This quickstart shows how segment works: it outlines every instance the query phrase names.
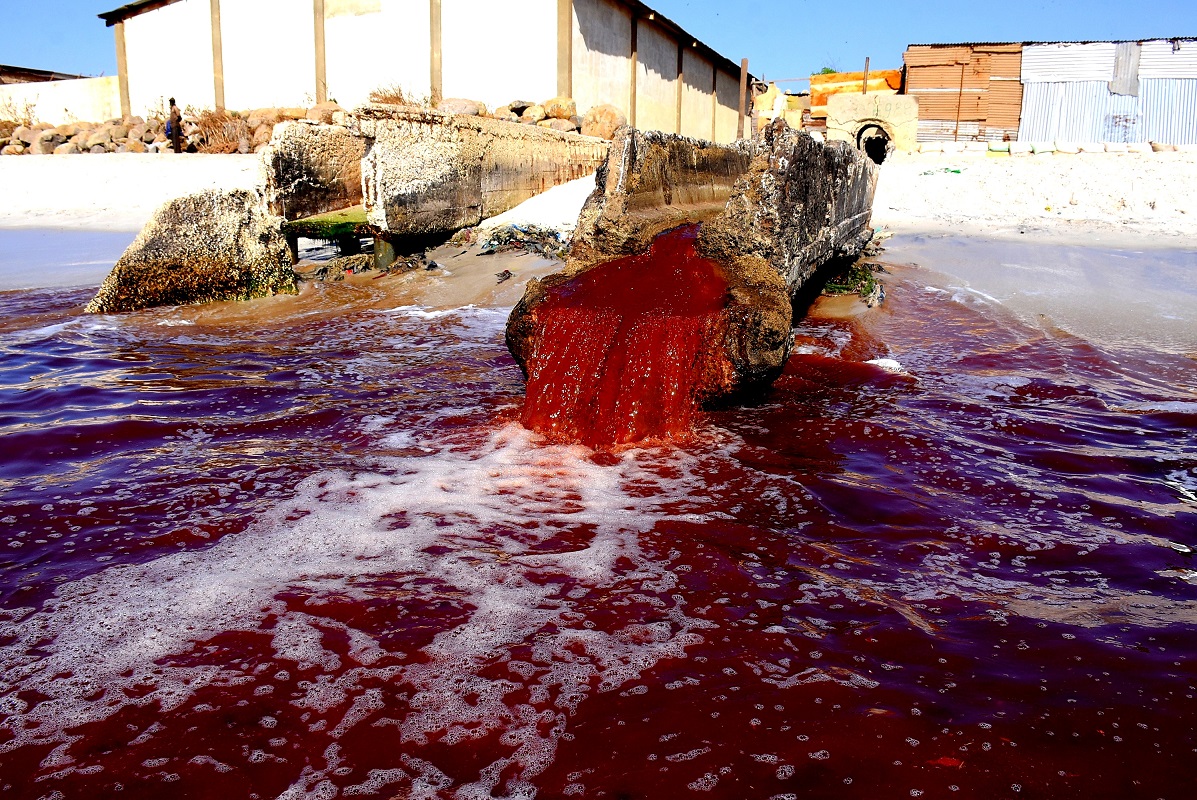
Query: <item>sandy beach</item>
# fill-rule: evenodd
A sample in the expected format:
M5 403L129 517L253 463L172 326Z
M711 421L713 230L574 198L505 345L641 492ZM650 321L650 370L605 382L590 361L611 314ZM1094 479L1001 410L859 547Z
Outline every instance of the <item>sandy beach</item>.
M1159 246L1182 246L1197 236L1197 196L1190 188L1197 183L1197 153L1005 156L894 153L881 168L873 216L873 225L898 233L950 233L1001 238L1029 236L1077 243L1115 244L1126 239L1146 239ZM0 159L0 185L5 187L6 202L0 210L0 228L43 228L137 232L162 202L203 188L251 188L261 180L257 156L192 155L174 156L115 154L100 158L12 157ZM584 179L550 198L537 198L497 222L531 222L568 230L587 193Z
M1191 189L1197 179L1197 153L1181 153L1006 156L895 153L882 166L874 204L873 225L899 233L943 233L1000 238L1036 237L1077 244L1134 244L1170 247L1186 246L1197 236L1197 197Z
M4 187L5 202L0 209L0 228L49 228L83 230L138 232L158 207L168 200L205 189L253 188L260 180L258 155L204 155L108 154L101 157L29 156L0 158L0 187Z

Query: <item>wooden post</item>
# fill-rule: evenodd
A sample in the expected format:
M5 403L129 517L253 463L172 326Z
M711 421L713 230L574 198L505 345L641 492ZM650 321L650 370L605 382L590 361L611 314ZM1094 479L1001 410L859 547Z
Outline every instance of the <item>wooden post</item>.
M439 103L443 98L442 45L442 17L441 0L430 0L430 90L431 100L434 105Z
M631 19L631 68L630 91L628 123L631 127L636 127L637 109L638 56L638 26L639 18L634 12Z
M114 25L120 102L122 118L131 116L130 94L129 87L124 24L123 20Z
M961 72L957 106L956 113L956 120L954 137L954 141L958 141L959 128L960 122L964 80L967 63L961 65Z
M211 30L213 65L214 103L217 110L224 110L225 106L222 37L220 0L211 0L210 6L211 10Z
M572 67L573 13L573 0L558 0L557 55L557 95L564 97L573 97Z
M748 79L748 59L744 58L741 63L741 68L739 92L739 116L737 126L737 139L744 139L745 116L747 107Z
M682 134L683 120L684 84L684 62L685 48L680 40L677 44L677 79L676 102L676 133Z
M315 59L315 96L318 104L327 102L328 96L326 70L325 23L325 13L324 0L313 0Z
M862 94L867 94L867 85L869 77L870 58L866 56L863 75L862 88Z

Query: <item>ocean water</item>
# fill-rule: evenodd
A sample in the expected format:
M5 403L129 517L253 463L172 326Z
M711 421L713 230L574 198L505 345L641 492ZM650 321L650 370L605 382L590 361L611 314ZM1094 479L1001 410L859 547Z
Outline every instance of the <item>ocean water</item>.
M213 309L166 309L119 316L82 316L88 288L0 291L0 798L595 798L1190 797L1197 746L1197 326L1194 253L1105 251L905 237L889 242L884 306L852 317L817 309L795 329L795 353L773 391L753 404L704 413L681 445L602 452L544 441L520 426L524 380L502 344L507 308L435 309L389 301L387 280L314 286L303 295Z

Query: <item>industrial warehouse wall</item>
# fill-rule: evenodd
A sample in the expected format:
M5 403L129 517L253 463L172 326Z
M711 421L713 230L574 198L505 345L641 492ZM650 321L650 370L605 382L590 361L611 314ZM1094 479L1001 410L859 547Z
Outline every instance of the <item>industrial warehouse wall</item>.
M557 95L557 0L522 0L518 3L471 0L442 0L442 32L443 96L467 98L480 101L492 109L517 99L541 102Z
M662 30L650 22L643 21L639 24L638 35L637 88L636 103L636 127L645 130L656 130L668 132L679 132L677 126L677 104L678 44Z
M250 109L274 106L309 106L315 103L315 69L314 20L311 3L292 0L225 0L221 5L221 24L224 74L225 106L231 109ZM212 83L212 71L208 69L208 83Z
M643 6L612 0L576 0L568 5L552 0L323 0L323 25L314 17L320 7L307 0L220 0L219 34L225 108L241 111L270 106L311 106L326 87L327 97L350 109L367 102L373 90L399 88L408 100L420 101L434 97L462 97L482 101L492 110L515 99L540 102L559 94L559 81L567 75L580 115L601 103L616 106L636 127L728 142L735 139L739 118L739 69ZM216 102L211 0L180 0L125 19L124 26L132 114L160 113L166 97L175 96L184 107L213 108ZM317 87L317 41L323 29L325 87ZM560 15L572 8L572 38L559 42ZM434 87L434 45L439 42L440 84ZM570 52L569 69L561 69L557 59ZM440 19L439 38L434 33L433 18Z
M674 33L644 16L635 21L629 8L613 0L573 0L572 76L573 92L580 114L601 103L615 106L639 129L679 132L689 136L723 142L735 141L739 117L739 76L715 65L709 58L695 50L693 39L679 42ZM635 95L633 103L633 42L635 46ZM679 52L681 56L681 89L679 93Z
M211 108L215 106L210 0L183 0L126 20L124 24L131 114L142 116L162 115L167 107L167 100L173 95L182 107ZM82 115L76 115L82 120L89 119Z
M1111 43L1032 45L1025 48L1022 69L1024 96L1019 138L1026 141L1117 142L1156 142L1170 144L1197 144L1197 40L1155 40L1141 43L1133 95L1111 91L1118 45Z
M428 3L408 0L325 0L326 78L329 98L350 109L368 101L370 93L377 89L399 88L408 100L420 101L430 97L430 16Z
M1023 45L1015 44L911 45L903 55L907 70L907 93L919 99L919 141L1017 139L1022 98L1020 76Z
M77 121L103 121L121 117L119 82L117 76L0 85L0 112L10 111L21 116L27 109L35 121L56 125Z
M630 119L631 99L632 16L630 11L621 5L603 0L575 0L573 6L573 34L572 47L573 95L581 112L601 104L610 104Z

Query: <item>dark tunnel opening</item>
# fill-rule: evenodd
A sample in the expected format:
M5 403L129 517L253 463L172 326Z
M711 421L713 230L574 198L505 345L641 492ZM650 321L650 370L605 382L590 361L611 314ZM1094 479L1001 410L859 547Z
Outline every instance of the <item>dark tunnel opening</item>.
M891 148L890 137L884 129L876 125L868 125L861 129L857 136L857 146L875 163L879 165L884 162Z

